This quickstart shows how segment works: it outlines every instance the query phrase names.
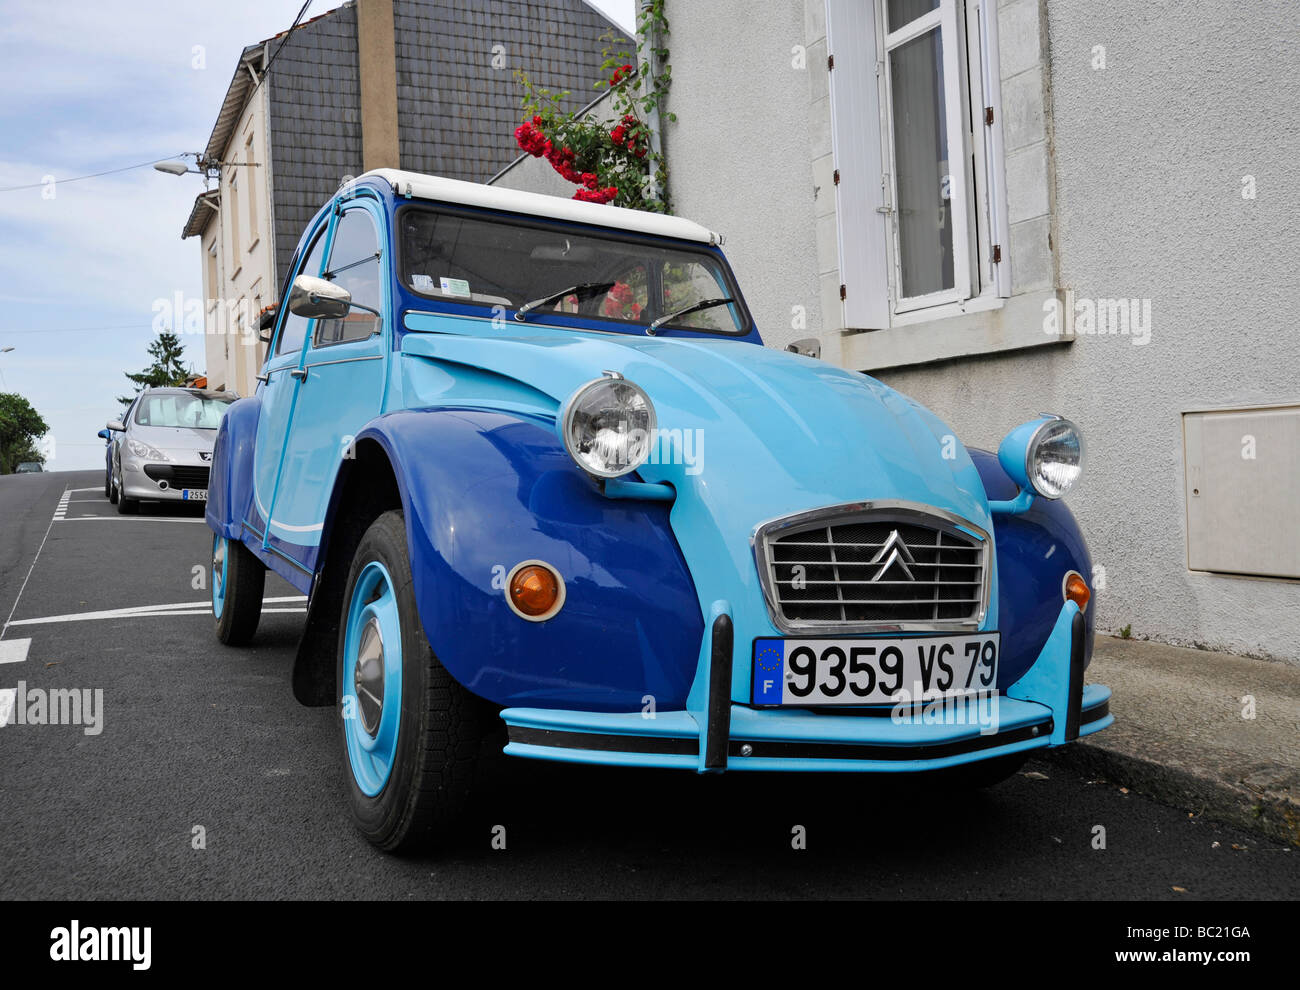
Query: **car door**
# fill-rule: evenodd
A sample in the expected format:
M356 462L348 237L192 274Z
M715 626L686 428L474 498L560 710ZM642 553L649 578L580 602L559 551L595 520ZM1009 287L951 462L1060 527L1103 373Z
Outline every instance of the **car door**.
M356 434L383 409L390 342L386 331L388 263L382 213L366 199L349 205L337 216L322 277L349 290L355 308L343 319L316 319L307 339L295 406L287 432L283 471L274 504L277 526L294 534L299 563L313 569L330 495L339 469Z
M286 435L292 416L299 383L300 368L308 337L315 321L290 313L288 306L288 288L298 274L319 275L324 263L329 226L322 222L292 272L284 292L275 334L262 373L257 393L261 401L254 455L254 480L255 518L250 520L264 544L283 551L297 542L297 534L272 522L277 485L282 469Z

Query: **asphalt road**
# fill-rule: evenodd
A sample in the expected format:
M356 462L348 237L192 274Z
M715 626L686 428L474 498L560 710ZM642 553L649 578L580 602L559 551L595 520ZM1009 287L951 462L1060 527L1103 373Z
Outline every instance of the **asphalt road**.
M254 648L236 651L217 644L194 568L206 571L211 537L200 516L185 508L121 518L102 496L101 472L0 477L0 618L13 614L0 643L0 688L86 688L103 690L103 732L88 736L80 726L5 725L0 733L0 897L7 898L635 898L1050 898L1219 899L1294 898L1300 890L1300 852L1039 764L992 791L954 796L922 781L908 786L851 775L701 777L670 772L597 769L515 761L489 806L470 819L459 837L436 856L400 860L376 852L351 829L332 710L297 706L288 687L293 650L304 619L303 601L278 601L262 621ZM294 598L295 590L277 579L267 581L267 598ZM806 850L792 849L793 827L806 828ZM505 826L506 849L493 849L494 827ZM194 827L203 828L207 848L193 849ZM1105 828L1105 849L1093 848L1097 825Z

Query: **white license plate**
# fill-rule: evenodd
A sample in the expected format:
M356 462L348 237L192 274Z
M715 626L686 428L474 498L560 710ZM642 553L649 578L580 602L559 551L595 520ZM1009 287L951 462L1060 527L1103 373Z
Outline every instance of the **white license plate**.
M182 491L182 499L188 501L206 501L208 496L207 490L193 489L186 489Z
M754 640L752 698L755 705L783 706L865 705L954 696L996 689L1000 636L997 631L972 634L885 638L758 638Z

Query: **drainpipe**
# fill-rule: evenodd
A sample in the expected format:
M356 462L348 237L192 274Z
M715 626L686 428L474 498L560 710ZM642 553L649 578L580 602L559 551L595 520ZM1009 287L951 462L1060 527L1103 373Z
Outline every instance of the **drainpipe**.
M659 48L661 40L656 27L651 21L651 35L644 39L651 52L649 58L651 78L642 80L643 93L648 93L652 87L651 79L656 78L662 69L659 58L652 51ZM648 114L649 143L651 152L656 155L662 154L662 125L660 109L656 105ZM651 174L649 187L652 198L666 198L667 190L658 190L655 178ZM655 0L641 0L640 6L643 17L652 8Z

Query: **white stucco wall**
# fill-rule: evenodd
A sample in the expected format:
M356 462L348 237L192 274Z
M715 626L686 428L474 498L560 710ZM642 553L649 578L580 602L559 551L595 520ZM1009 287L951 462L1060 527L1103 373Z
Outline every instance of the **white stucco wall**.
M1134 347L1131 337L1080 335L1074 342L871 372L936 410L967 444L993 448L1011 427L1047 409L1079 422L1091 445L1087 477L1070 499L1106 580L1095 596L1099 629L1131 627L1134 636L1300 662L1300 583L1209 574L1187 570L1181 411L1300 400L1300 329L1295 328L1300 128L1300 22L1285 4L1131 4L1113 0L1001 0L1003 73L1020 81L1003 92L1010 149L1024 146L1036 155L1032 177L1009 153L1008 180L1013 223L1038 224L1046 248L1027 258L1013 243L1013 276L1091 299L1150 299L1153 325L1149 344ZM825 26L821 0L784 0L757 7L743 0L669 1L672 107L679 119L665 134L675 211L727 235L726 251L769 346L821 335L824 359L871 368L872 334L841 335L837 275L829 278L824 258L837 252L827 164L830 118L825 92ZM545 163L529 162L502 184L546 191ZM1007 308L989 320L1036 320L1042 315ZM1257 199L1240 195L1245 175L1255 176ZM806 48L806 70L791 65L796 44ZM1106 69L1092 69L1096 45L1106 47ZM796 307L805 307L806 327L791 326ZM1045 87L1031 69L1048 66Z
M879 377L933 407L971 444L994 445L1008 426L1044 408L1079 421L1090 441L1089 474L1071 503L1089 538L1095 562L1106 567L1107 587L1097 597L1099 623L1109 630L1131 624L1134 635L1300 661L1300 583L1193 573L1186 568L1181 412L1210 406L1262 404L1300 398L1300 335L1295 329L1299 167L1295 152L1300 143L1300 29L1294 11L1277 4L1129 4L1115 0L1048 4L1061 287L1088 298L1137 297L1152 300L1151 341L1142 347L1121 336L1081 336L1069 346L883 373ZM1255 176L1257 199L1241 197L1244 175ZM1091 68L1095 45L1106 46L1106 69Z
M242 301L254 322L259 308L275 301L279 287L275 284L272 204L269 193L272 164L268 141L267 88L259 84L250 95L223 155L224 160L245 162L248 136L253 137L252 154L259 167L223 167L220 182L220 211L204 232L203 245L207 375L212 388L221 385L244 396L253 394L266 347L229 317ZM220 241L217 287L208 285L206 248L215 229ZM238 182L239 246L232 241L235 225L230 222L232 178ZM250 212L250 199L256 208Z

